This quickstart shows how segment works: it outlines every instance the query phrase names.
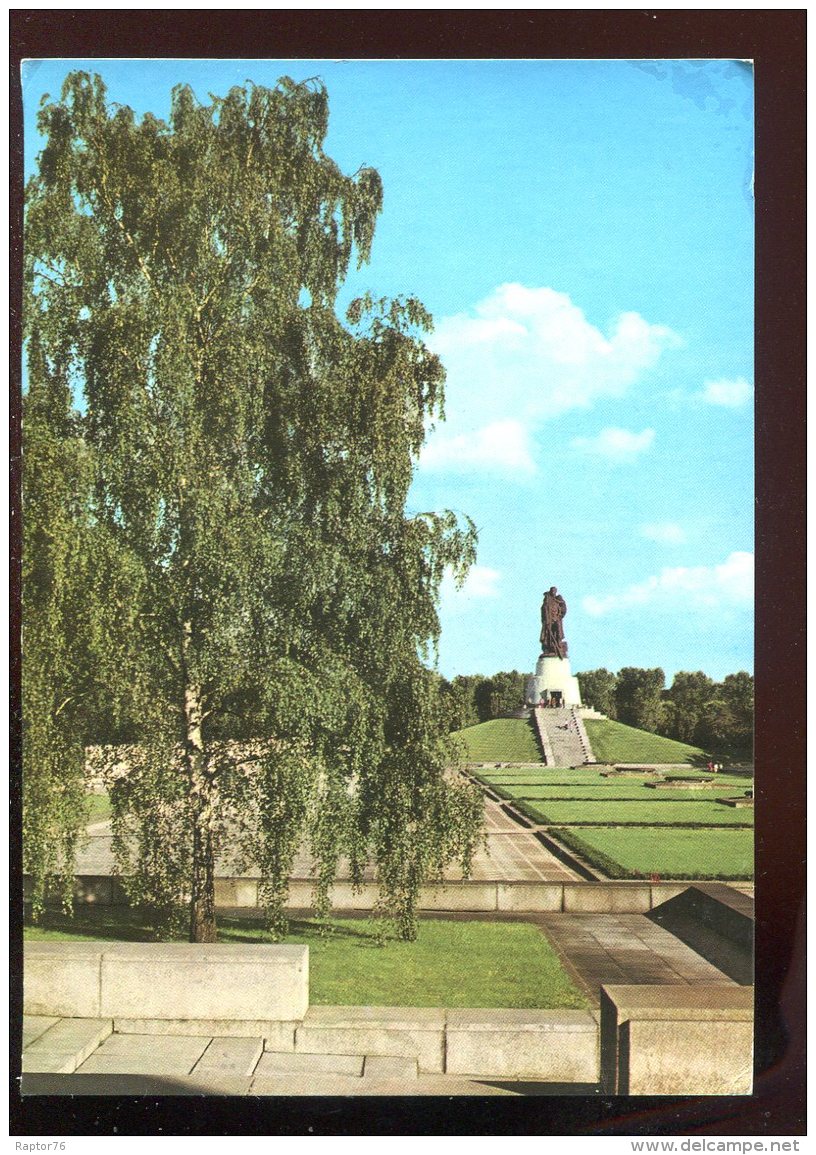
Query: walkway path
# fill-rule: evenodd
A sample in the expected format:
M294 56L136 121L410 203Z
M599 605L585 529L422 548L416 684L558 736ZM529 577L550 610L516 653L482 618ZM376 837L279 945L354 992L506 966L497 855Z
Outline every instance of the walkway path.
M733 980L668 931L641 914L571 914L559 913L526 916L544 932L573 976L593 1003L597 1005L601 984L736 985Z
M202 1022L200 1034L114 1033L112 1019L63 1019L29 1016L24 1019L22 1094L89 1095L145 1095L212 1094L240 1096L470 1095L589 1094L600 1092L596 1083L567 1084L436 1073L418 1072L417 1058L359 1053L310 1053L266 1050L264 1037L213 1036ZM340 1008L348 1015L368 1008ZM512 1011L498 1014L518 1015Z
M578 879L578 875L560 862L534 835L509 816L498 802L485 798L486 847L478 847L470 877L475 881L564 881ZM89 842L77 852L76 874L103 876L112 873L113 859L109 822L98 822L87 827ZM292 878L311 879L312 858L304 846L296 857L292 873ZM445 871L445 880L451 882L461 879L461 870L454 866ZM349 878L348 862L340 861L337 875L338 882ZM218 877L236 877L235 873L222 866L216 872ZM375 881L374 869L370 865L365 872L364 881ZM251 871L239 877L253 878L258 876Z

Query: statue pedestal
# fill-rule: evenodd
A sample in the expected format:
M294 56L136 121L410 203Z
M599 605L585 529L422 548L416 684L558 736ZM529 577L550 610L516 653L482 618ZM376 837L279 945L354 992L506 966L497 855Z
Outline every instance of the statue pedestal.
M528 706L537 705L542 697L548 698L554 693L561 695L561 703L566 706L581 706L581 700L578 679L571 674L569 659L552 656L542 656L538 659L535 674L527 678L525 693L525 701Z

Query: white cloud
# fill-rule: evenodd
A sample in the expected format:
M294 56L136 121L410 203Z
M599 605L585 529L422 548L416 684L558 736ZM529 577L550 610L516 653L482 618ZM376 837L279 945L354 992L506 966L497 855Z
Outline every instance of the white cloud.
M463 433L456 436L446 436L444 432L431 439L422 451L421 464L424 469L465 471L489 469L514 470L530 473L535 472L535 464L531 455L528 431L520 422L511 419L495 423L471 433Z
M645 524L640 526L640 534L644 537L660 544L671 545L683 544L686 540L686 533L681 525L671 522Z
M702 392L698 395L706 404L730 408L739 408L749 402L753 395L753 385L745 379L741 377L734 379L705 380Z
M730 554L723 563L713 566L679 567L666 567L660 573L630 587L622 592L583 598L583 608L589 614L598 618L617 611L635 607L651 606L658 607L675 606L688 609L722 609L730 607L746 607L752 603L754 590L754 558L752 552L736 551Z
M498 586L501 576L501 572L486 566L474 565L469 571L462 588L457 588L452 574L449 570L445 572L440 589L440 596L444 608L449 611L468 609L475 601L499 597L500 592Z
M593 438L577 437L570 442L571 446L593 456L601 457L614 464L630 463L649 449L654 441L655 433L654 429L646 429L638 433L618 427L607 427Z
M651 324L636 312L622 313L605 332L594 326L568 295L547 287L531 288L515 283L501 284L470 312L442 318L427 342L441 356L447 370L445 427L431 436L421 464L429 468L449 467L453 461L483 463L472 441L483 451L497 428L521 427L528 439L543 422L571 410L590 408L596 400L621 397L640 375L656 363L664 349L679 344L681 339L666 326ZM527 470L534 468L526 441L515 440L516 454L495 454L488 460L507 470L517 469L519 457Z

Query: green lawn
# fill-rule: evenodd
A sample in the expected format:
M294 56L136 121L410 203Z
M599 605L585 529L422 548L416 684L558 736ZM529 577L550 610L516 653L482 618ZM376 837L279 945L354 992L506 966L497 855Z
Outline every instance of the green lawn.
M554 951L540 931L528 923L421 920L415 943L400 942L393 937L380 941L381 925L371 920L334 918L321 924L313 921L293 921L286 943L306 943L310 949L310 1000L312 1004L460 1007L583 1008L586 1002L564 971ZM148 924L134 911L118 908L79 908L73 918L49 912L44 927L26 927L26 939L94 939L144 941L150 937ZM256 920L219 918L219 940L224 943L265 941L265 934Z
M609 720L585 719L584 723L594 756L600 761L611 763L646 763L663 764L707 761L707 755L700 749Z
M515 762L541 762L541 753L532 725L527 719L496 719L457 731L451 736L461 740L465 747L467 760L475 762L490 761Z
M481 768L471 772L475 778L488 784L503 786L544 784L553 785L600 785L607 781L596 769L575 770L559 768L548 768L543 766L539 769Z
M736 880L753 878L754 832L743 829L713 829L701 830L632 827L584 828L579 829L556 829L552 832L567 846L573 849L611 878L648 877L654 873L663 878Z
M519 809L538 822L545 823L573 825L593 824L600 825L721 826L753 826L753 810L749 808L731 808L712 801L632 801L612 799L608 801L569 801L519 802Z

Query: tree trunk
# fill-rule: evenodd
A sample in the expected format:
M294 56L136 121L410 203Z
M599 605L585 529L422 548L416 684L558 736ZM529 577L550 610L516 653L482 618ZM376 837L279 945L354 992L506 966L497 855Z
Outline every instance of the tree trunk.
M213 822L216 801L214 784L207 768L201 728L201 703L198 688L189 684L185 689L185 755L193 806L193 846L192 885L190 911L190 942L216 942L214 863Z
M193 834L193 866L192 889L190 912L190 942L212 943L217 940L214 893L214 853L211 830L207 819L196 806ZM207 806L205 812L211 809Z

